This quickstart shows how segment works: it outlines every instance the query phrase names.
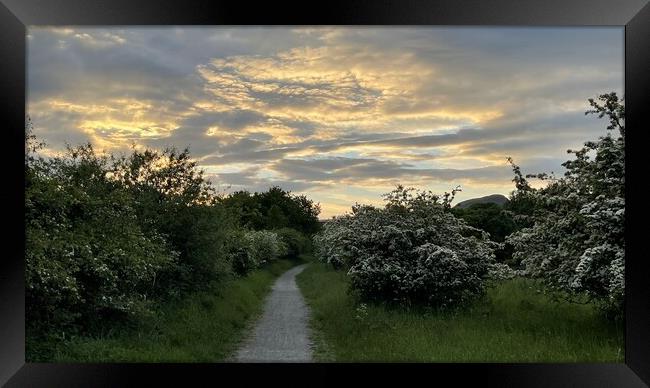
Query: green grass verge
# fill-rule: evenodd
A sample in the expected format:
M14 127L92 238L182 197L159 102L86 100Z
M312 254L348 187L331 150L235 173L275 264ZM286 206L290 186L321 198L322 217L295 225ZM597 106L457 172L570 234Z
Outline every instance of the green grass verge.
M77 338L60 345L52 354L51 362L208 362L223 361L230 357L247 332L247 328L262 311L263 301L275 279L291 267L300 264L295 261L279 260L242 278L229 281L222 286L219 291L194 293L181 300L161 306L147 319L141 321L136 329L122 330L107 336L91 338L85 337Z
M465 310L455 312L413 311L386 308L380 305L368 305L364 312L347 292L348 282L345 273L334 271L322 264L314 262L297 276L297 282L312 310L311 326L314 332L316 348L315 357L317 361L420 362L623 362L624 326L603 320L594 306L555 302L538 290L536 282L526 279L517 279L501 282L489 290L486 297Z

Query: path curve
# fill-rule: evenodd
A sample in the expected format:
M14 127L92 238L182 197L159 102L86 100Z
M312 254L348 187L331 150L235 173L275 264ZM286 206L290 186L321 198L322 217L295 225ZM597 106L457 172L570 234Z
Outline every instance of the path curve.
M234 361L239 362L312 362L312 343L310 339L311 334L308 324L309 310L297 285L295 279L296 275L303 271L308 264L302 264L291 269L280 276L273 285L272 290L265 303L263 316L256 324L251 336L247 339L234 356Z

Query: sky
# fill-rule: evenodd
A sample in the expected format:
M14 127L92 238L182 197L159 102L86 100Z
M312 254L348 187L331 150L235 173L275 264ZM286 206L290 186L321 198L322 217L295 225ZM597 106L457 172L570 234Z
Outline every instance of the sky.
M399 184L443 193L461 185L455 202L491 194L509 194L514 188L512 171L505 158L511 156L525 173L564 172L560 164L571 157L565 152L606 133L606 124L593 115L585 116L589 98L612 90L623 96L624 34L623 27L506 28L482 27L124 27L122 28L30 27L27 38L27 110L37 136L46 143L45 155L60 154L66 146L90 142L101 152L123 153L135 148L187 147L218 191L227 193L239 190L262 191L276 185L321 203L321 219L348 212L354 203L381 205L381 196Z

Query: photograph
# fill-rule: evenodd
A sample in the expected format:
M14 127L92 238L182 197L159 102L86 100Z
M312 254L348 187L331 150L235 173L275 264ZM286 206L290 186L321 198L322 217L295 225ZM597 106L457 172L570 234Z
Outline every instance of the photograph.
M341 25L213 26L121 26L35 25L26 27L24 203L25 247L25 362L32 363L626 363L625 186L625 26L363 26Z

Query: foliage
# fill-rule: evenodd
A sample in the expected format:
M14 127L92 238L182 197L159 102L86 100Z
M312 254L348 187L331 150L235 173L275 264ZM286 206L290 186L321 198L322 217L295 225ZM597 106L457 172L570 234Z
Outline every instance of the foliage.
M139 320L136 327L109 325L104 332L89 336L79 336L63 342L46 342L40 339L27 345L26 362L210 362L227 361L247 334L247 329L252 321L262 312L265 298L275 279L296 263L280 259L244 277L225 281L216 289L191 293L179 299L157 304L146 320Z
M462 219L471 226L485 231L490 234L490 239L497 242L501 242L505 241L505 237L512 233L516 227L514 221L509 213L504 211L502 206L494 203L477 203L465 208L452 208L452 213L457 217Z
M249 253L249 249L246 238L246 231L242 229L238 230L235 230L230 233L227 241L229 258L234 272L240 276L244 276L257 268L257 264Z
M251 231L245 234L246 245L249 251L249 255L258 266L267 262L275 260L282 256L286 255L287 250L286 246L276 233L269 231Z
M229 231L236 226L235 221L217 201L211 184L203 176L203 172L197 168L196 162L191 160L188 148L181 152L169 147L161 152L154 150L134 151L127 157L113 158L112 173L114 178L128 189L132 196L138 219L143 229L153 231L165 236L175 250L179 252L179 259L176 265L162 275L160 284L165 293L177 294L203 288L210 283L225 278L229 275L231 266L225 245Z
M387 202L384 208L359 205L354 206L351 213L328 221L321 232L314 239L319 260L332 264L335 268L346 268L350 277L350 287L364 299L369 299L403 303L420 303L442 307L458 306L484 293L484 281L487 276L488 266L494 260L493 249L496 244L488 240L486 233L470 226L453 216L449 209L456 190L442 198L429 192L399 187L384 196Z
M241 225L254 230L279 229L286 227L291 227L307 235L311 235L319 230L320 224L317 217L320 212L320 205L315 203L303 195L296 195L277 187L271 187L268 191L252 193L245 191L239 191L220 199L221 203L235 215Z
M219 199L220 203L238 220L238 224L245 228L256 229L260 230L264 229L262 209L255 195L253 195L247 191L236 191L225 197Z
M507 160L512 167L514 175L513 181L515 184L515 190L511 194L508 202L504 206L505 213L510 215L514 223L517 230L530 227L534 224L534 220L533 215L535 211L536 207L535 191L530 185L524 176L519 166L515 164L512 158L508 156Z
M570 292L574 301L585 297L599 302L606 311L616 314L622 311L624 288L625 241L624 236L625 210L625 143L624 106L615 93L598 96L599 102L593 99L588 100L594 109L585 113L596 113L601 117L608 116L610 123L608 130L618 130L618 136L614 138L610 132L595 141L586 142L581 150L569 151L576 158L563 164L567 171L561 178L540 174L526 176L550 181L546 187L535 190L515 171L520 181L514 196L522 196L534 204L533 211L526 215L532 224L507 238L516 250L513 257L522 261L529 276L540 278L550 287L558 291Z
M143 309L156 284L157 276L176 261L177 253L171 249L160 234L142 229L137 222L137 215L128 190L109 177L108 158L97 156L90 144L68 149L66 156L44 160L29 152L26 161L25 213L26 227L26 317L28 330L43 331L42 326L57 327L66 332L81 324L86 327L96 324L105 318L133 315ZM31 150L35 150L32 136L26 140Z
M245 275L264 264L278 259L287 255L288 249L286 245L276 233L271 231L251 231L239 230L233 232L230 236L229 244L230 248L230 255L234 271L239 275Z
M92 333L109 324L149 312L152 301L168 300L223 284L234 273L244 275L266 263L280 258L297 256L309 249L309 240L302 234L317 231L320 207L304 196L297 196L276 187L264 193L236 193L226 198L218 197L187 149L141 150L135 148L127 155L99 155L90 144L69 148L64 155L48 158L38 154L43 146L32 133L32 123L27 119L25 135L25 186L27 323L32 345L35 338L56 337L66 338L75 333ZM263 228L278 228L277 233Z
M311 240L298 230L291 228L281 228L274 231L287 248L286 255L287 258L296 258L303 254L307 253L311 251Z
M493 280L499 281L513 279L517 275L517 271L513 270L508 264L502 263L493 263L489 266L488 271L488 277Z
M90 144L69 148L63 155L47 158L37 154L44 144L36 142L29 119L26 125L25 142L26 300L28 331L35 336L67 336L75 332L88 332L113 320L120 320L146 312L152 300L199 290L225 280L232 271L226 243L229 233L236 225L223 206L218 204L210 184L190 158L188 149L178 153L175 149L134 151L128 156L99 155Z
M496 242L503 243L506 237L517 229L517 225L512 212L497 204L493 203L477 203L465 208L452 208L451 211L457 217L462 219L473 227L488 232L491 240ZM495 251L495 257L498 262L512 265L517 264L512 261L512 246L508 244L501 244Z

